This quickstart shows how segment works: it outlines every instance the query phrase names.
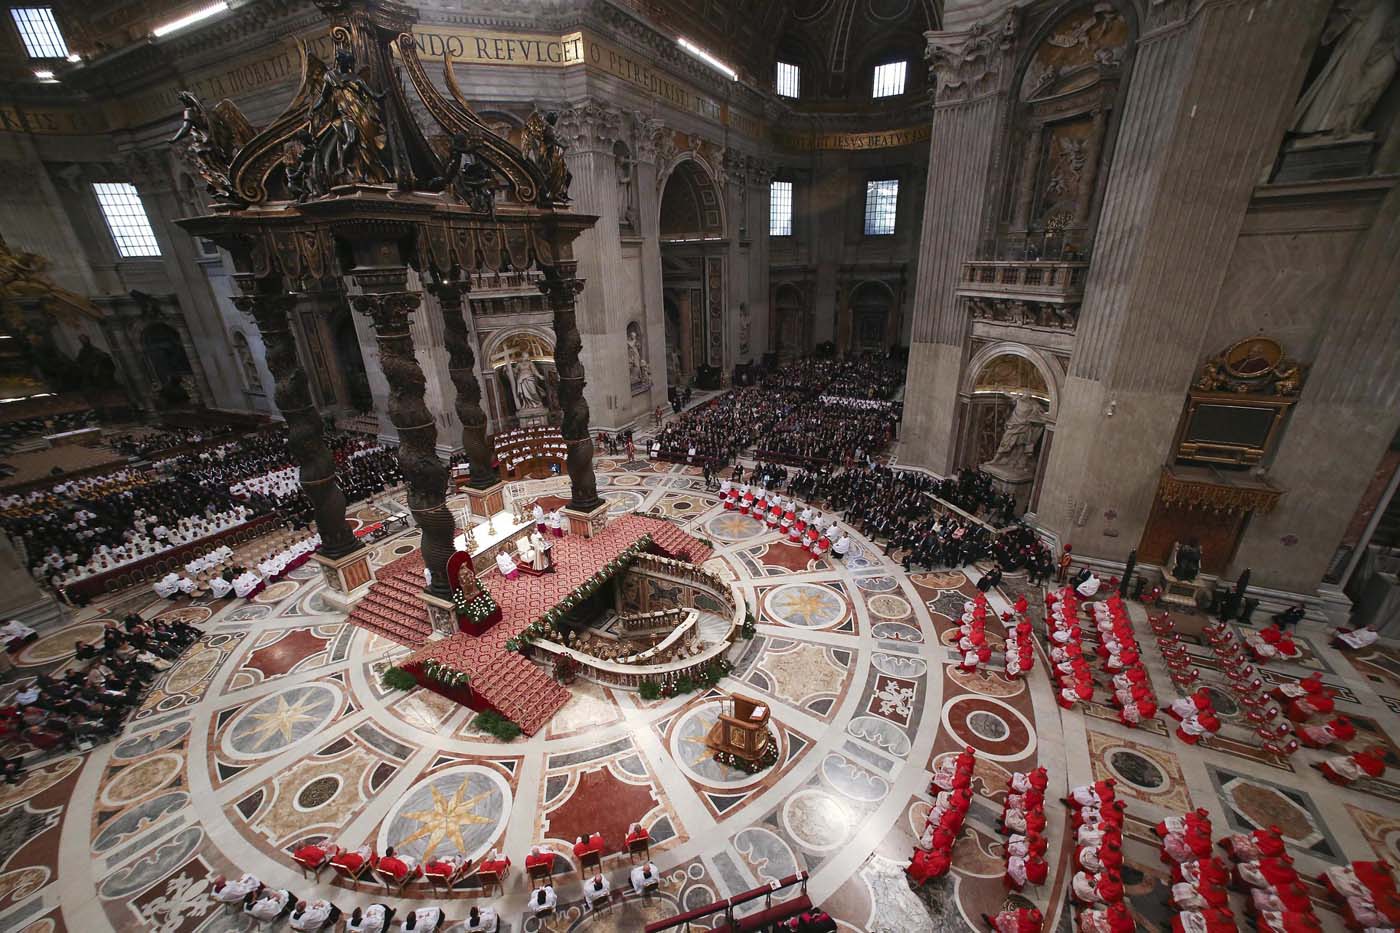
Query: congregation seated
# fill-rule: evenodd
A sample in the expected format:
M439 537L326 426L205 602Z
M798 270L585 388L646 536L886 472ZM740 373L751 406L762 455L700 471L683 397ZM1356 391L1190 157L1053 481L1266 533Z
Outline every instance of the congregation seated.
M407 912L402 921L402 930L406 933L437 933L445 927L445 914L441 907L426 907Z
M248 896L261 888L261 883L256 877L249 873L245 873L239 879L228 880L222 875L216 876L211 887L211 895L216 901L226 904L238 904L243 902Z
M289 925L291 929L305 933L319 933L319 931L334 929L341 915L340 909L322 897L310 901L300 900L289 916Z
M597 902L601 901L605 902L609 899L611 891L610 882L600 873L595 875L584 884L584 895L586 904L589 910L595 909Z
M532 892L528 902L532 915L537 916L553 912L557 904L557 896L552 885L547 884Z
M244 913L259 921L270 922L280 920L290 914L296 905L295 895L290 890L281 890L260 886L258 890L249 893L244 901Z
M498 933L498 920L496 912L493 908L473 905L463 923L463 928L470 933Z
M355 907L347 919L346 933L388 933L395 914L397 910L381 903L373 903L364 908Z
M119 733L147 687L159 672L166 669L199 637L199 629L183 621L147 620L136 614L128 614L121 626L105 625L100 641L74 643L74 661L59 675L41 674L17 691L10 706L0 707L0 736L19 741L39 751L63 750L85 743L105 741ZM10 781L22 768L22 764L6 761L5 777Z
M255 432L206 449L158 460L143 469L121 468L0 497L0 528L23 543L32 574L59 591L84 580L134 566L172 550L233 529L268 514L289 528L308 528L312 517L311 503L300 487L298 469L292 465L285 427ZM337 478L349 501L367 498L402 480L394 452L356 436L336 433L327 438L336 462ZM193 580L204 568L197 568L186 573Z

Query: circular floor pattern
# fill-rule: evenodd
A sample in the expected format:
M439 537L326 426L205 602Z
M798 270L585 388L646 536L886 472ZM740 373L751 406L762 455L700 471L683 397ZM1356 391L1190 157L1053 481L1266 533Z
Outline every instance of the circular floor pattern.
M913 610L909 602L900 596L882 593L868 597L866 602L867 608L872 615L883 619L896 621L903 620L912 615Z
M943 706L942 722L961 744L978 748L978 756L995 761L1015 761L1025 757L1035 750L1037 744L1035 734L1028 720L1018 711L1000 700L983 696L963 695L950 700Z
M74 651L75 642L81 641L88 642L101 638L107 620L99 620L68 628L39 638L22 649L15 658L15 663L20 666L36 666L50 663L71 656Z
M184 768L184 757L175 753L164 753L147 758L122 770L103 788L100 797L103 804L110 807L122 807L148 796L167 785Z
M1108 752L1106 759L1109 767L1117 777L1138 788L1148 791L1159 791L1167 785L1167 777L1160 767L1144 755L1128 749L1119 749Z
M794 583L778 586L765 595L764 604L766 614L776 621L793 627L818 629L834 627L847 617L849 608L845 600L838 592L827 586L811 583Z
M239 759L264 757L281 750L317 733L327 725L341 706L341 696L335 688L325 683L313 683L291 688L258 701L238 714L224 731L221 747L226 754Z
M716 787L737 788L754 784L764 780L765 773L751 774L724 765L714 760L712 752L704 741L712 726L717 722L721 709L721 702L713 701L693 707L684 713L672 732L670 750L674 761L688 777L700 783ZM781 743L781 731L770 726L770 733Z
M297 588L297 582L290 580L280 580L265 587L263 591L253 597L255 602L261 604L275 604L295 592Z
M487 854L491 844L499 835L510 813L512 796L509 786L498 772L480 765L463 765L439 771L413 785L395 804L381 826L378 843L379 852L392 846L425 862L438 852L461 854L474 861Z
M842 846L851 834L855 821L847 806L835 797L821 790L803 789L789 796L782 807L782 823L794 840L805 849L819 853L830 852Z
M733 512L725 512L705 522L705 527L709 535L717 539L733 542L747 540L758 536L766 532L766 527L748 516Z

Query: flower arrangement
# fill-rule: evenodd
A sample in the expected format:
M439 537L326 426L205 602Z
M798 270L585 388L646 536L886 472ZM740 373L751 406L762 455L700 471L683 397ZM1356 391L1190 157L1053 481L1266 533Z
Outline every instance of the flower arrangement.
M756 633L756 622L752 611L746 611L745 618L740 628L740 636L746 640L752 639Z
M465 686L469 683L470 677L467 673L448 666L432 658L423 663L423 673L431 679L447 687L460 687Z
M762 757L756 761L751 761L724 751L713 751L713 759L723 765L752 774L768 769L777 763L778 755L776 744L770 737Z
M469 600L461 588L454 589L452 593L452 600L455 613L459 618L465 618L474 623L481 623L499 609L491 593L482 585L475 596Z

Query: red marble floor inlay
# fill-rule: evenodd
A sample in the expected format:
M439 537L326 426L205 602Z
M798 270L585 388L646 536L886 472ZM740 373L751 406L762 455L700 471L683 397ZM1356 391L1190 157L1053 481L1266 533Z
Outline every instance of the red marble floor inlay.
M619 850L631 822L639 822L658 804L651 786L630 783L617 778L607 767L582 772L572 794L561 805L547 812L547 836L571 843L581 836L587 836L594 832L601 833L605 841L605 853Z
M253 651L243 665L245 669L257 670L267 677L284 674L302 660L324 650L329 640L315 634L307 628L287 632L271 644Z

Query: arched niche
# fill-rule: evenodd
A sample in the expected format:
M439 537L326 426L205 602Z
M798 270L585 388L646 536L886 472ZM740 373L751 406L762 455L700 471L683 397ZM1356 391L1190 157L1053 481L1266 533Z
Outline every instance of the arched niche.
M994 259L1058 258L1085 254L1091 246L1103 187L1106 182L1136 34L1136 15L1130 3L1095 0L1064 6L1031 30L1013 81L1015 97L1006 146L1006 183Z
M726 229L723 199L714 170L697 154L690 152L679 156L664 172L661 197L659 201L659 230L663 242L722 238Z
M891 322L897 311L898 298L893 288L886 282L874 280L858 283L851 291L848 301L850 330L848 339L843 343L849 352L876 353L888 349Z
M482 355L489 377L486 381L488 400L499 424L506 428L558 422L558 376L554 358L554 336L548 330L532 328L514 328L490 335L485 339Z
M1021 504L1023 508L1034 508L1060 404L1063 372L1059 363L1035 348L1007 341L983 347L972 357L964 371L960 394L961 402L958 466L977 469L994 459L1018 400L1025 393L1041 407L1040 419L1044 431L1038 442Z
M782 358L787 359L803 355L808 351L810 314L803 291L796 283L782 283L775 288L772 306L773 323L772 328L774 351Z
M668 371L672 385L682 386L705 366L724 367L725 330L728 308L728 292L724 242L726 224L723 197L710 166L692 150L670 163L663 174L659 211L662 290L667 299L665 342L668 348Z

